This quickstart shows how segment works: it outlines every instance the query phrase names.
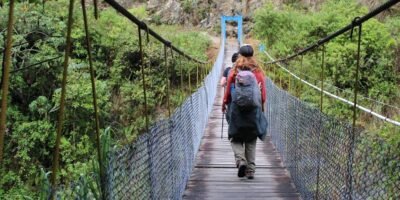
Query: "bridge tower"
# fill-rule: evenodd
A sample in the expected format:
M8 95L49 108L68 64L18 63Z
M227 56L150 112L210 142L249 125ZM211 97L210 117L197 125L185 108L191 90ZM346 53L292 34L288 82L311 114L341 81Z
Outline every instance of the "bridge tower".
M242 27L243 23L243 19L241 15L229 16L222 15L221 18L221 36L225 42L226 38L226 22L229 21L236 21L238 25L237 26L237 37L239 45L240 47L242 44L242 36L243 32Z

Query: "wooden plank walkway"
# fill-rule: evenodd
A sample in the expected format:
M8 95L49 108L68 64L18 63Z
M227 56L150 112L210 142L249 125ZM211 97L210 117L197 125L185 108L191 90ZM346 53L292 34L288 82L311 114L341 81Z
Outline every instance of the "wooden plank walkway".
M241 178L237 177L237 169L235 165L234 155L227 137L227 131L228 127L225 120L223 131L224 136L221 140L222 117L221 106L223 89L220 87L214 104L213 111L210 117L196 160L196 165L191 176L184 194L183 199L192 200L207 200L205 199L214 200L227 199L231 200L248 199L261 199L266 200L270 199L283 200L296 200L300 198L287 171L283 166L279 155L275 150L268 137L265 142L258 140L256 150L256 165L257 167L254 180L250 180L245 177ZM227 52L225 61L229 66L231 56L233 52Z

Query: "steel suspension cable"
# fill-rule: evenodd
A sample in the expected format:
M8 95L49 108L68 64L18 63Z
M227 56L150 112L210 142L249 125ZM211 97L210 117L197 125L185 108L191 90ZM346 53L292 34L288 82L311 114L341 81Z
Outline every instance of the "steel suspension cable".
M13 38L12 40L13 35L14 19L14 0L10 0L9 6L8 23L7 27L6 50L4 56L4 66L2 80L2 94L1 105L0 128L0 168L2 167L3 163L3 157L4 139L6 128L6 119L8 92L9 94L9 79L11 60L12 46Z
M358 95L358 98L363 98L361 99L366 100L376 103L374 104L379 104L385 106L398 110L400 110L400 108L396 106L388 104L385 103L374 99L363 96ZM300 78L300 74L301 75L308 78L310 80L314 80L312 81L316 82L320 81L307 75L302 72L302 67L300 67L300 70L296 70L290 71L294 74L297 74ZM324 85L327 86L328 86L343 93L346 93L350 95L354 95L354 92L351 92L341 88L335 86L331 84L329 84L325 82ZM315 85L317 85L316 83Z
M142 21L138 19L123 7L117 2L114 0L105 0L105 2L106 2L118 12L123 15L127 18L132 22L136 24L139 28L140 29L147 30L149 34L165 45L171 46L171 47L174 51L190 60L194 61L198 63L202 63L204 64L208 62L198 60L187 54L171 44L172 43L168 41L162 37L157 33L153 30L149 28L147 24Z
M389 118L382 115L373 111L372 110L356 104L356 107L361 110L378 118L384 121L388 122L397 126L400 126L400 122ZM275 64L291 75L305 84L319 91L321 91L321 88L318 87L307 81L303 79L286 68L282 65L278 63L274 62ZM324 93L325 94L331 97L343 102L352 106L354 105L354 102L333 94L327 91L323 91ZM264 51L264 52L272 61L276 61L268 52ZM266 64L270 64L272 63L264 62Z
M73 18L74 0L70 0L69 5L69 10L67 27L66 46L63 67L63 74L61 91L60 102L60 109L58 115L57 131L55 147L53 158L52 174L51 179L51 184L52 188L51 193L51 199L55 200L56 188L56 184L57 173L59 165L59 155L60 143L62 131L64 120L64 113L65 103L66 89L68 69L70 50L71 52L71 32L72 30Z
M105 184L105 180L104 167L102 159L103 155L101 153L100 132L100 128L98 111L97 96L96 92L95 75L92 58L92 53L90 37L90 32L89 32L87 16L85 4L85 0L81 0L81 3L84 23L85 35L88 57L90 72L92 90L92 94L94 113L95 124L97 153L98 155L99 170L101 195L101 199L105 200L104 188Z
M332 34L327 36L326 37L319 40L315 43L303 49L298 52L291 55L285 58L278 59L274 61L270 62L271 63L281 62L283 61L292 59L296 57L312 50L322 45L339 36L349 31L363 23L382 12L400 2L400 0L390 0L375 9L362 17L361 17L356 21L346 26Z
M24 67L10 71L10 73L14 73L16 72L25 70L36 66L40 65L44 63L51 62L49 61L55 60L64 56L57 56L55 57L41 61L37 63Z

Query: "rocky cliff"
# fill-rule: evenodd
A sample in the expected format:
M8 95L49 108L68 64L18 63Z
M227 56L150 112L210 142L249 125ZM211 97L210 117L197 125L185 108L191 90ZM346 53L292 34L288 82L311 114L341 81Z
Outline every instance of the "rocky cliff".
M271 3L278 8L285 4L294 4L305 8L306 9L313 10L318 9L321 4L327 0L133 0L117 0L125 6L130 7L137 3L143 3L147 5L147 9L151 17L146 20L161 24L181 24L187 26L196 26L209 29L219 30L220 25L219 20L221 15L244 15L244 33L248 33L252 25L251 21L256 9L267 3ZM355 0L360 3L372 8L382 4L383 0ZM400 5L393 8L398 13Z
M267 0L193 0L149 0L147 3L147 8L155 21L159 20L160 23L175 24L181 24L211 28L214 26L219 19L221 15L243 15L246 20L250 19L256 9L264 4Z
M219 28L219 20L221 15L244 15L244 32L247 33L251 27L251 23L246 23L252 20L252 17L256 9L267 3L273 3L277 8L287 3L297 3L309 8L316 9L323 0L147 0L147 7L153 22L171 24L181 24L189 26L198 26L210 29Z

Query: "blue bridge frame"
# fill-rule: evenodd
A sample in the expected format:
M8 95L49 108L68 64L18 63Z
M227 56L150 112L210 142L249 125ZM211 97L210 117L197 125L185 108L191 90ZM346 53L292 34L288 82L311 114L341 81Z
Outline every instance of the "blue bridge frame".
M239 45L240 47L242 44L242 36L243 32L242 27L243 23L243 19L241 15L231 16L226 16L222 15L221 18L221 36L225 42L226 38L226 22L229 21L236 21L238 25L237 27L238 33L237 32L238 38L237 37Z

